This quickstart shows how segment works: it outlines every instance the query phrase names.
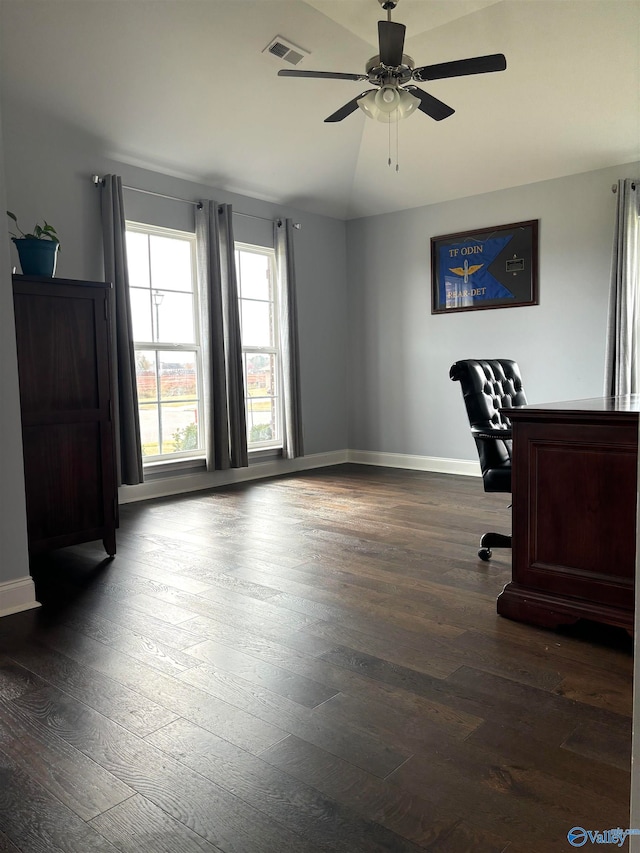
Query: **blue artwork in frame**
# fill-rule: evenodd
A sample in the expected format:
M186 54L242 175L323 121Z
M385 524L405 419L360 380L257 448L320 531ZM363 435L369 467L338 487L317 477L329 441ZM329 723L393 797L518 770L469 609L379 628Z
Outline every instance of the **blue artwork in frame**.
M534 305L538 304L538 219L529 221L446 235L431 238L432 298L432 313L447 313L483 309Z

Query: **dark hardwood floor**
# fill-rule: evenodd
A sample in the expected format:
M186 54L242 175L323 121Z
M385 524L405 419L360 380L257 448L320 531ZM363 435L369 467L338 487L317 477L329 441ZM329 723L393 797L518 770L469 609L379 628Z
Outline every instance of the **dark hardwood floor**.
M497 617L495 598L510 576L510 553L496 551L490 564L476 558L478 536L487 529L510 530L507 495L485 495L477 479L345 465L299 475L122 507L117 556L110 562L98 542L54 552L32 563L41 608L0 620L0 851L87 853L205 853L296 853L429 850L444 853L548 853L571 850L566 834L574 825L593 830L629 827L632 643L626 635L588 624L554 633Z

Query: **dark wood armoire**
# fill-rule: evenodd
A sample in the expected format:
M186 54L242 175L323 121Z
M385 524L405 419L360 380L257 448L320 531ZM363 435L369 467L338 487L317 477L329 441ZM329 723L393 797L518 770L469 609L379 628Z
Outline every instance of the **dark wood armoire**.
M111 285L107 283L14 275L13 281L18 367L20 390L29 549L32 554L79 543L101 539L108 554L114 556L116 549L117 504L110 348Z

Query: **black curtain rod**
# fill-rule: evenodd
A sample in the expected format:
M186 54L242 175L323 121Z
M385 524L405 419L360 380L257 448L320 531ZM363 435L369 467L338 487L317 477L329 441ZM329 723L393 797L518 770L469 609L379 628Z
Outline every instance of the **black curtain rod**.
M203 208L201 202L142 189L125 185L123 185L123 189L139 193L180 202L192 205L199 209ZM233 210L233 215L256 219L271 222L275 219L240 212ZM104 186L104 179L95 174L92 177L92 181L95 186ZM300 231L301 227L299 223L294 223L293 227ZM279 218L276 221L280 226L283 219Z

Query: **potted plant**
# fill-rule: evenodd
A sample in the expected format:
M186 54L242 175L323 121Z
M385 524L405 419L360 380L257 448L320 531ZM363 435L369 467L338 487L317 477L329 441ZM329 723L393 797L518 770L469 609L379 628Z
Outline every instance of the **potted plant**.
M60 245L56 230L44 220L42 226L36 223L32 233L26 234L19 227L16 216L11 211L7 211L7 215L14 221L20 235L9 232L17 249L23 274L48 277L54 276L58 252Z

